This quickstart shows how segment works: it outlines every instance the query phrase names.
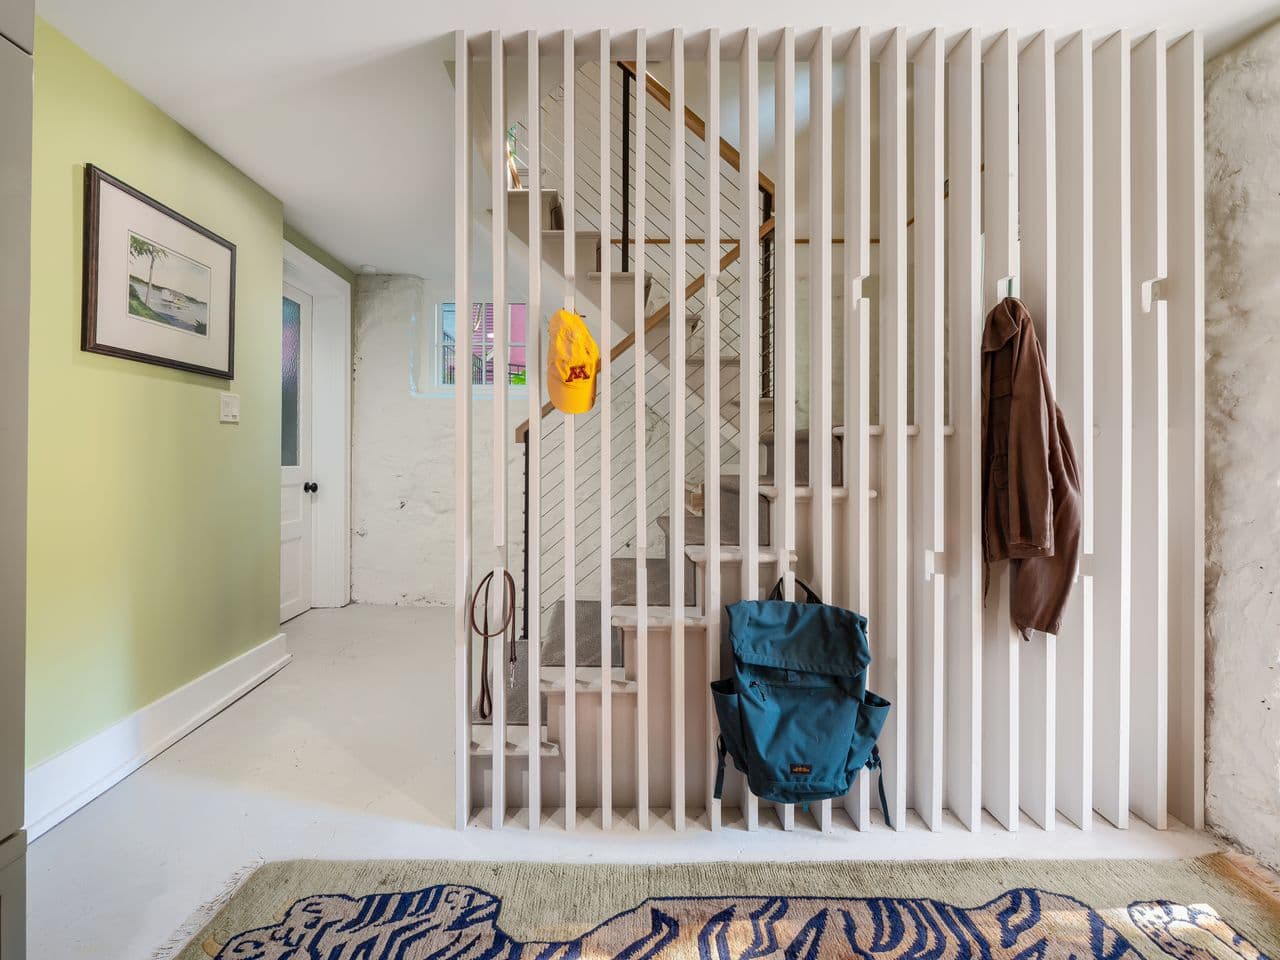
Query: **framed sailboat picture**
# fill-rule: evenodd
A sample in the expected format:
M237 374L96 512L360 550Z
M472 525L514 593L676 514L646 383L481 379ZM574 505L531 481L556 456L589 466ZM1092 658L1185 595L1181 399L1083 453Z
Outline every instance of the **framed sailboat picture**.
M230 380L234 370L234 337L235 245L202 226L94 166L85 165L85 230L82 350L156 364Z

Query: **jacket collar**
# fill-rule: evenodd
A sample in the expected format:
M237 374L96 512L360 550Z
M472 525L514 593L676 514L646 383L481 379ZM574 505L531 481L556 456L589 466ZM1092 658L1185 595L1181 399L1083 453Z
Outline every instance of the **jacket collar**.
M982 352L998 352L1018 333L1025 318L1029 318L1029 312L1021 301L1009 296L995 306L989 314L985 325L982 342Z

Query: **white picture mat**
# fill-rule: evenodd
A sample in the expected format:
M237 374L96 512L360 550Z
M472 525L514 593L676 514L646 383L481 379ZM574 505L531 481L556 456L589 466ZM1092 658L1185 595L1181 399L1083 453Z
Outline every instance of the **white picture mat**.
M216 370L224 370L229 366L230 304L228 285L232 258L231 250L124 192L110 182L100 181L96 336L98 344ZM207 336L195 336L183 330L131 317L128 313L128 289L130 272L129 239L131 231L212 268L213 276L209 303Z

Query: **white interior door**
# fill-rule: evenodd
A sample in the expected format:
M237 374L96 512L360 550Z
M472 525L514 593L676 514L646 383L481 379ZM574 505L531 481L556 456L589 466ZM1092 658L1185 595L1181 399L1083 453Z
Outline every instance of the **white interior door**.
M285 283L282 304L282 371L281 394L282 404L281 465L281 562L280 567L281 623L302 613L312 607L312 542L313 536L312 509L317 486L312 477L311 385L310 370L313 303L311 296L295 287Z

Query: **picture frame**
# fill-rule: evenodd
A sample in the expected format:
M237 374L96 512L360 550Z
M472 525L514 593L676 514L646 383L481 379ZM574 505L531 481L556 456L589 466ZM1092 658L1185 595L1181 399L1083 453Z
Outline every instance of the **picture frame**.
M230 380L234 378L236 248L233 243L90 163L85 168L82 350Z

